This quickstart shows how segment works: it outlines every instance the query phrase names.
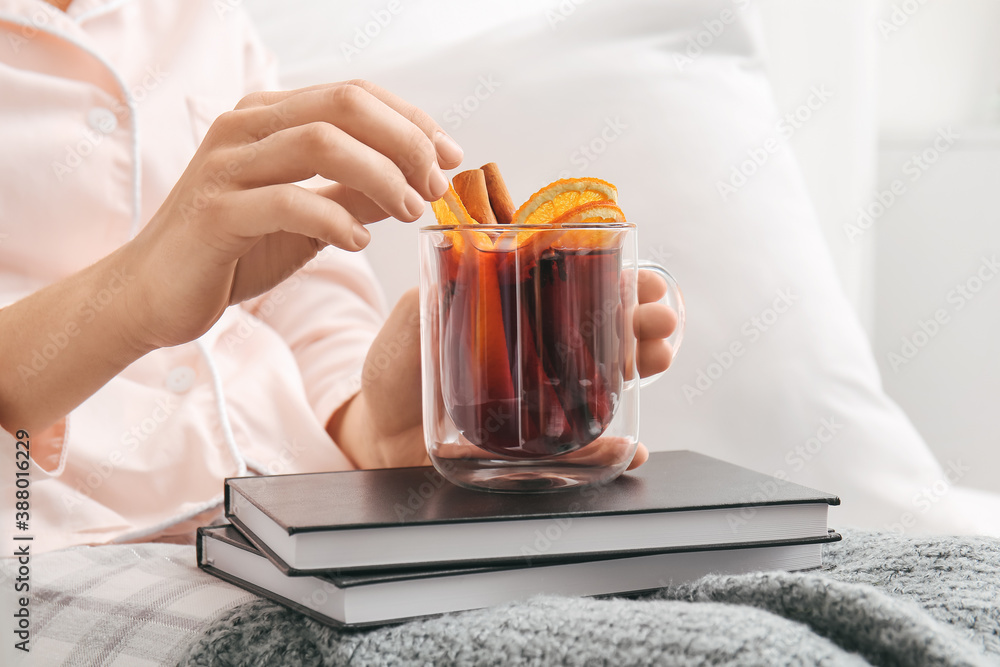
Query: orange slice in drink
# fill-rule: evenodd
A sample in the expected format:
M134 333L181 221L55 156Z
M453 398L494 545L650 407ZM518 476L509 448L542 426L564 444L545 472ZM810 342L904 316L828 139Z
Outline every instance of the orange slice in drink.
M553 220L552 225L558 225L572 223L602 222L606 223L617 222L625 222L625 215L616 204L605 201L596 201L574 207Z
M561 248L590 249L605 249L619 246L624 234L620 229L570 229L565 230L559 237L554 245ZM609 202L592 202L571 209L552 222L556 225L572 225L572 223L620 223L626 221L623 213L617 205Z
M614 204L617 200L617 191L614 185L603 180L592 178L575 178L555 181L535 193L515 212L512 224L543 224L550 223L572 209L588 203L600 201Z

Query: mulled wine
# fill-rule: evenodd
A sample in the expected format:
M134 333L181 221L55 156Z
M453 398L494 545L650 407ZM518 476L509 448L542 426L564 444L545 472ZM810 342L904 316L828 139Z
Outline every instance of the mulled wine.
M573 242L567 237L540 248L537 243L477 243L475 238L452 236L454 242L437 247L440 291L437 318L439 329L437 359L443 408L466 441L494 454L521 459L532 459L562 454L584 447L602 435L616 413L627 371L626 358L631 352L623 330L629 294L623 294L621 239L595 247Z

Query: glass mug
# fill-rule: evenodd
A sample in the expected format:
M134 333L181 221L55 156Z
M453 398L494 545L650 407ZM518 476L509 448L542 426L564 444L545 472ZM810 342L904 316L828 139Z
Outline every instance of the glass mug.
M636 364L637 339L633 322L637 306L637 269L650 269L664 277L669 288L663 301L678 313L677 328L668 340L676 353L682 338L685 314L682 295L673 277L659 264L637 260L636 229L632 223L580 223L558 225L476 225L432 226L419 230L423 415L425 439L431 463L449 481L468 488L507 492L556 490L606 482L620 475L632 460L638 443L638 389L658 376L639 380Z

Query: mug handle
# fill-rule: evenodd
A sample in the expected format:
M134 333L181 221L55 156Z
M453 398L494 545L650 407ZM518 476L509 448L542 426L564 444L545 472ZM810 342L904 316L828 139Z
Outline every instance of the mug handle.
M683 295L676 280L664 267L657 263L649 260L639 260L636 267L640 270L650 270L661 276L667 282L667 293L660 301L675 311L677 315L677 325L673 333L666 340L671 345L674 359L675 359L682 342L685 325L685 308ZM640 387L647 386L662 376L663 372L640 379Z

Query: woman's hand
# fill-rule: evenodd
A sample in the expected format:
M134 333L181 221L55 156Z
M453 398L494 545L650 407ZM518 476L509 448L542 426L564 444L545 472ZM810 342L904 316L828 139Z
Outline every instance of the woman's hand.
M194 340L211 327L227 307L263 293L293 273L328 244L356 252L369 243L370 235L363 225L391 216L413 222L424 212L424 202L439 199L448 187L442 169L458 166L463 153L428 115L371 83L354 81L285 92L257 93L244 98L235 110L218 117L184 174L146 228L122 250L127 273L137 276L135 298L127 300L121 313L129 330L136 331L138 347L157 348ZM293 184L318 174L337 183L314 191Z
M442 169L458 166L463 153L428 115L372 84L354 81L293 91L253 94L217 120L169 196L141 233L106 258L0 311L0 427L39 431L55 423L139 357L156 348L192 341L210 328L228 306L265 292L298 269L327 244L358 251L371 237L362 225L391 216L407 221L417 220L427 200L437 200L448 188ZM122 287L112 302L83 327L73 319L78 306L111 284ZM43 371L35 368L38 346L50 336L73 336L73 344L46 360ZM313 191L293 184L318 174L338 183Z
M372 468L429 465L423 438L420 363L419 304L417 288L404 294L393 310L370 349L364 364L362 390L329 421L328 431L345 453L360 468ZM661 277L651 271L639 270L638 275L638 305L633 324L638 339L637 364L640 376L645 377L665 371L672 361L672 350L665 338L672 334L677 324L676 312L657 301L666 294L667 286ZM641 442L628 469L636 468L648 459L648 451ZM386 357L392 360L387 366L384 362Z

